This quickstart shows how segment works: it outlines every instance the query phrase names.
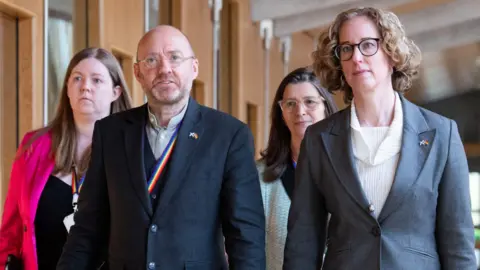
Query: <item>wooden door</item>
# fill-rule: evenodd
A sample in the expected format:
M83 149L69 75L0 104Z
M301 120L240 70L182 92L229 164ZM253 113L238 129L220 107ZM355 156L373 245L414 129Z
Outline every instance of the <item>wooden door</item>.
M17 74L18 70L17 65L17 23L16 19L0 12L0 153L1 157L0 164L0 213L3 213L3 207L8 187L9 179L11 168L18 144L18 93Z

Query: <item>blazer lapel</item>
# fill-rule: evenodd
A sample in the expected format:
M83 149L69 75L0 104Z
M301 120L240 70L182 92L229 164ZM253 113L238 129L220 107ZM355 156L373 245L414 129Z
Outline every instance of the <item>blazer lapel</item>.
M395 209L399 207L407 193L409 192L412 186L416 181L424 165L430 151L433 146L435 134L435 129L430 129L425 120L418 107L412 104L400 94L404 118L402 142L402 146L400 152L400 156L393 184L384 206L378 218L380 223L391 214Z
M133 110L130 116L127 120L127 125L124 130L124 140L129 171L131 183L137 195L149 216L151 217L153 213L152 207L149 198L144 167L144 157L143 153L144 145L144 137L147 109L146 105L144 105L134 110Z
M165 176L162 181L166 181L153 216L161 215L168 205L170 201L183 182L185 175L191 163L197 147L203 138L203 129L200 125L202 116L199 105L194 99L190 98L187 110L183 119L182 124L178 132L178 136L172 154L168 163L168 169Z
M348 193L366 213L370 214L368 210L369 204L358 177L354 160L352 147L350 125L350 112L351 106L341 112L338 119L334 124L329 133L322 133L322 138L328 155L335 172L337 175L339 180Z

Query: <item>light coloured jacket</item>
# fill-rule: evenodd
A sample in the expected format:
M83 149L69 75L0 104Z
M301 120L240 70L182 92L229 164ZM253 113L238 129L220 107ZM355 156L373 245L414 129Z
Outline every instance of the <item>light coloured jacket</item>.
M265 212L266 228L266 260L267 270L282 270L284 254L284 250L287 234L287 225L290 206L290 199L280 179L268 183L264 182L264 177L265 163L262 161L257 161L257 168L259 175L262 197Z

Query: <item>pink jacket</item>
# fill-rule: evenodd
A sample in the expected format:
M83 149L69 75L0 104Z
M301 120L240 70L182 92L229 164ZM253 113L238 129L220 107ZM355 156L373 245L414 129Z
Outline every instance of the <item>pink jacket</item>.
M40 197L47 181L54 168L55 162L53 158L49 158L49 154L51 147L51 133L46 133L35 140L33 144L16 159L12 167L9 187L3 213L2 223L0 229L0 269L4 269L8 254L12 254L23 259L25 270L37 270L37 260L36 243L34 221ZM30 132L24 136L19 149L29 140L34 133Z

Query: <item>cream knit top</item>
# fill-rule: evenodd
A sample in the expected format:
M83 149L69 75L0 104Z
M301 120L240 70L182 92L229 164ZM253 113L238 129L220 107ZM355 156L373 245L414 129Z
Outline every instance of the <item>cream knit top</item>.
M352 100L351 113L351 137L355 164L361 185L367 198L374 208L374 214L378 217L384 205L393 184L400 154L403 130L403 113L401 101L397 92L395 92L394 115L391 125L386 127L361 127L356 112L354 100Z

